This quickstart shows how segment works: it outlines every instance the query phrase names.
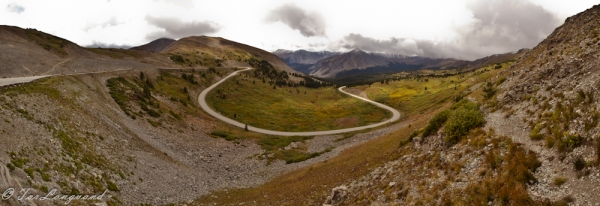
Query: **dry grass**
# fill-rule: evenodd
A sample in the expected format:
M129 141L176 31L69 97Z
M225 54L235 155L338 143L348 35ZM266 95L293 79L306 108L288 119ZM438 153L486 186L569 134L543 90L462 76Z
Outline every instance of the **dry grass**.
M567 182L568 178L564 177L557 177L553 179L553 185L556 186L560 186Z
M201 205L215 202L218 205L228 205L246 202L251 202L255 201L259 205L308 205L321 204L325 201L324 197L330 192L332 188L342 183L348 179L355 179L369 172L375 168L387 162L398 158L403 155L402 151L398 150L398 146L402 140L407 139L414 129L424 127L431 116L433 112L428 112L421 115L416 115L407 119L407 121L413 121L410 128L406 127L377 139L348 149L342 152L337 156L327 161L303 168L280 176L267 183L255 188L241 189L235 189L227 191L217 191L205 196L194 202L194 205Z
M353 87L365 91L370 99L387 104L400 110L404 113L409 114L419 113L435 107L439 107L440 103L449 102L459 95L464 95L463 91L475 85L477 85L486 81L498 82L502 79L494 79L501 71L510 66L512 62L507 63L502 63L501 69L494 69L492 65L478 69L474 71L457 75L446 77L423 77L397 81L390 81L389 84L373 83L372 85L368 85ZM483 101L483 91L477 90L470 96L478 101Z

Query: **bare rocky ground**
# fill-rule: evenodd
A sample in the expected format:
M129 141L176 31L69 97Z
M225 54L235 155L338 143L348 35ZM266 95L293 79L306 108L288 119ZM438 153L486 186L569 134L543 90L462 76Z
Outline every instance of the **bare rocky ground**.
M574 198L573 205L600 205L600 199L597 195L600 188L600 170L596 167L589 167L583 172L574 171L573 162L576 157L583 156L585 160L590 161L594 160L594 149L588 145L579 147L562 157L554 149L545 147L543 141L534 141L529 138L529 134L532 128L522 121L527 114L524 112L518 112L506 119L504 112L495 112L488 115L487 119L489 127L493 127L500 134L511 137L514 141L520 143L526 148L535 152L538 156L538 160L542 162L542 166L536 170L535 176L538 182L528 187L528 191L533 198L538 199L542 199L547 198L555 201L566 196L570 196ZM555 178L566 178L566 183L556 187L553 182Z
M334 146L332 151L300 163L287 164L283 161L268 162L255 157L264 152L254 141L242 140L239 144L207 135L222 123L201 112L199 116L183 115L184 121L163 121L161 126L154 127L144 118L132 119L123 112L108 93L105 80L120 75L138 75L139 70L128 71L58 77L49 80L58 93L53 97L30 90L0 94L0 115L2 119L0 140L4 146L0 148L0 191L10 187L34 188L41 194L45 194L41 188L57 188L60 193L69 194L74 188L81 194L94 194L99 191L89 184L97 182L105 189L110 181L115 183L120 191L109 191L107 195L116 197L110 200L118 204L130 205L143 203L160 204L190 201L215 189L257 186L274 177L288 171L313 164L335 156L344 149L394 131L404 124L397 124L337 141L343 135L320 136L302 143L294 143L289 146L308 145L308 152L320 151ZM79 155L68 153L68 141L56 135L61 131L70 138L80 142L75 149ZM26 157L27 162L20 167L9 169L8 165ZM173 104L159 95L154 96L166 104ZM47 204L42 201L28 201L32 204ZM32 179L27 173L27 169L34 170ZM94 161L85 161L88 156L95 157ZM144 70L147 74L152 75L154 70ZM46 175L50 178L43 180L42 175Z

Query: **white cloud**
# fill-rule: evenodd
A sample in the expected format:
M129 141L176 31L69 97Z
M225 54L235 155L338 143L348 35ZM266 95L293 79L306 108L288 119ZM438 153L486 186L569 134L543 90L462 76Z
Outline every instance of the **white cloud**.
M466 4L468 0L436 0L404 1L372 0L368 2L360 1L330 1L314 0L296 1L293 6L281 6L289 5L277 0L245 1L228 0L210 1L174 0L128 0L124 1L90 0L83 1L61 0L46 1L42 0L13 0L2 4L5 8L0 10L0 24L18 26L24 28L34 28L72 41L81 45L91 45L95 43L110 45L129 45L134 46L146 43L154 37L163 36L178 38L188 35L209 35L222 37L267 50L308 48L317 49L326 49L334 43L338 44L338 49L342 49L340 41L347 41L349 34L360 34L364 45L369 39L374 40L378 48L396 51L400 48L407 52L428 55L460 55L468 58L479 57L489 53L522 44L528 47L539 38L535 31L547 31L545 22L524 20L522 24L542 24L529 27L517 27L509 22L505 23L487 19L495 16L484 16L494 12L500 12L503 7L511 2L507 0L489 0ZM560 21L597 3L590 0L579 0L575 2L568 0L547 1L541 0L529 0L537 3L553 14L560 16ZM515 10L514 17L537 11L533 10ZM498 35L498 41L491 41L488 34ZM472 10L481 10L485 12L476 17ZM265 20L271 14L273 23L265 24ZM517 6L528 1L514 1ZM464 53L468 48L474 48L472 53ZM507 33L516 33L518 38L505 34ZM290 15L276 11L291 11ZM395 45L383 45L394 40ZM475 40L465 41L464 37L469 37ZM148 21L147 16L154 18L152 22ZM495 43L509 41L506 45ZM511 17L499 16L500 20ZM493 9L485 9L491 5Z
M15 3L11 3L7 5L6 8L8 11L13 12L19 14L25 11L25 8L22 6Z

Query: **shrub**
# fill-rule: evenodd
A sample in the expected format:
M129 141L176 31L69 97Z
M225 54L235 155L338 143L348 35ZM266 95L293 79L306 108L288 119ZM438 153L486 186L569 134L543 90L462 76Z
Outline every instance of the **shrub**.
M449 116L451 111L449 110L445 110L441 112L440 112L433 117L429 122L427 126L424 128L422 137L425 137L435 133L437 131L438 131L447 120Z
M446 135L446 142L456 143L472 129L483 126L485 123L484 115L477 109L474 109L466 107L462 107L455 110L448 120L444 128L444 131Z
M497 91L497 90L494 86L492 82L486 82L482 90L484 92L483 97L486 99L488 99L492 97Z
M581 141L581 139L579 135L577 134L567 134L566 137L566 143L569 148L573 148L579 146Z
M111 191L119 191L119 190L116 184L110 181L105 182L107 183L107 189Z
M541 125L536 125L532 130L529 136L532 140L540 140L544 137L543 136L540 132L540 131L542 127Z
M185 63L185 62L182 56L181 55L173 54L175 55L171 55L170 58L172 61L178 64L182 64Z
M600 165L600 139L597 139L596 142L595 146L596 162L597 165Z
M506 81L506 77L501 77L496 83L496 85L500 85L501 84L505 81Z
M30 168L25 168L24 170L28 175L29 176L33 179L34 179L34 169Z
M47 186L43 185L45 186L41 186L40 191L45 192L43 193L48 193L48 191L49 191Z
M161 125L161 122L159 121L153 121L150 119L146 119L148 123L150 123L153 127L157 127Z
M219 137L223 137L224 138L228 136L228 134L226 132L222 131L215 131L211 132L211 135Z
M585 160L582 159L584 158L578 157L573 161L574 168L575 170L580 171L585 168L586 164Z
M178 114L174 113L171 109L169 112L174 118L178 120L182 120L182 117Z
M8 168L12 171L13 169L14 171L15 167L13 164L9 163L7 163L6 167L7 165L7 169Z
M42 180L48 182L52 181L51 180L51 178L49 174L47 173L41 173Z
M150 116L157 118L160 117L160 113L159 113L156 111L152 109L148 109L147 112Z
M566 184L567 178L563 177L556 177L555 179L554 177L553 184L553 185L558 186L560 186L564 184L565 182Z

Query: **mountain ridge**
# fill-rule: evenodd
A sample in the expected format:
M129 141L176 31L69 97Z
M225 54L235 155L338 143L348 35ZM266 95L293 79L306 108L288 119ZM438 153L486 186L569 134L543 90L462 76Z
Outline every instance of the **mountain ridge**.
M188 37L177 40L162 38L152 41L146 44L127 49L113 48L88 48L80 46L66 39L33 29L24 29L16 26L0 25L0 60L3 64L0 68L0 77L16 77L40 75L54 75L84 73L140 68L172 68L183 67L196 68L249 66L248 61L252 58L264 59L272 64L274 68L292 73L296 72L286 65L284 61L266 51L219 37Z
M358 48L344 53L338 52L324 51L314 52L303 50L298 50L294 51L281 49L277 50L273 53L285 61L291 67L297 71L302 72L320 78L340 78L359 73L378 73L384 71L395 72L425 69L447 69L462 68L467 70L474 69L489 64L516 60L521 55L528 51L528 49L523 49L513 52L509 52L501 54L496 54L478 59L473 61L459 60L451 58L434 58L415 56L409 56L398 54L370 52L366 52Z
M161 38L154 40L146 44L130 48L132 50L141 50L159 53L164 49L174 42L176 41L176 40L168 38Z

